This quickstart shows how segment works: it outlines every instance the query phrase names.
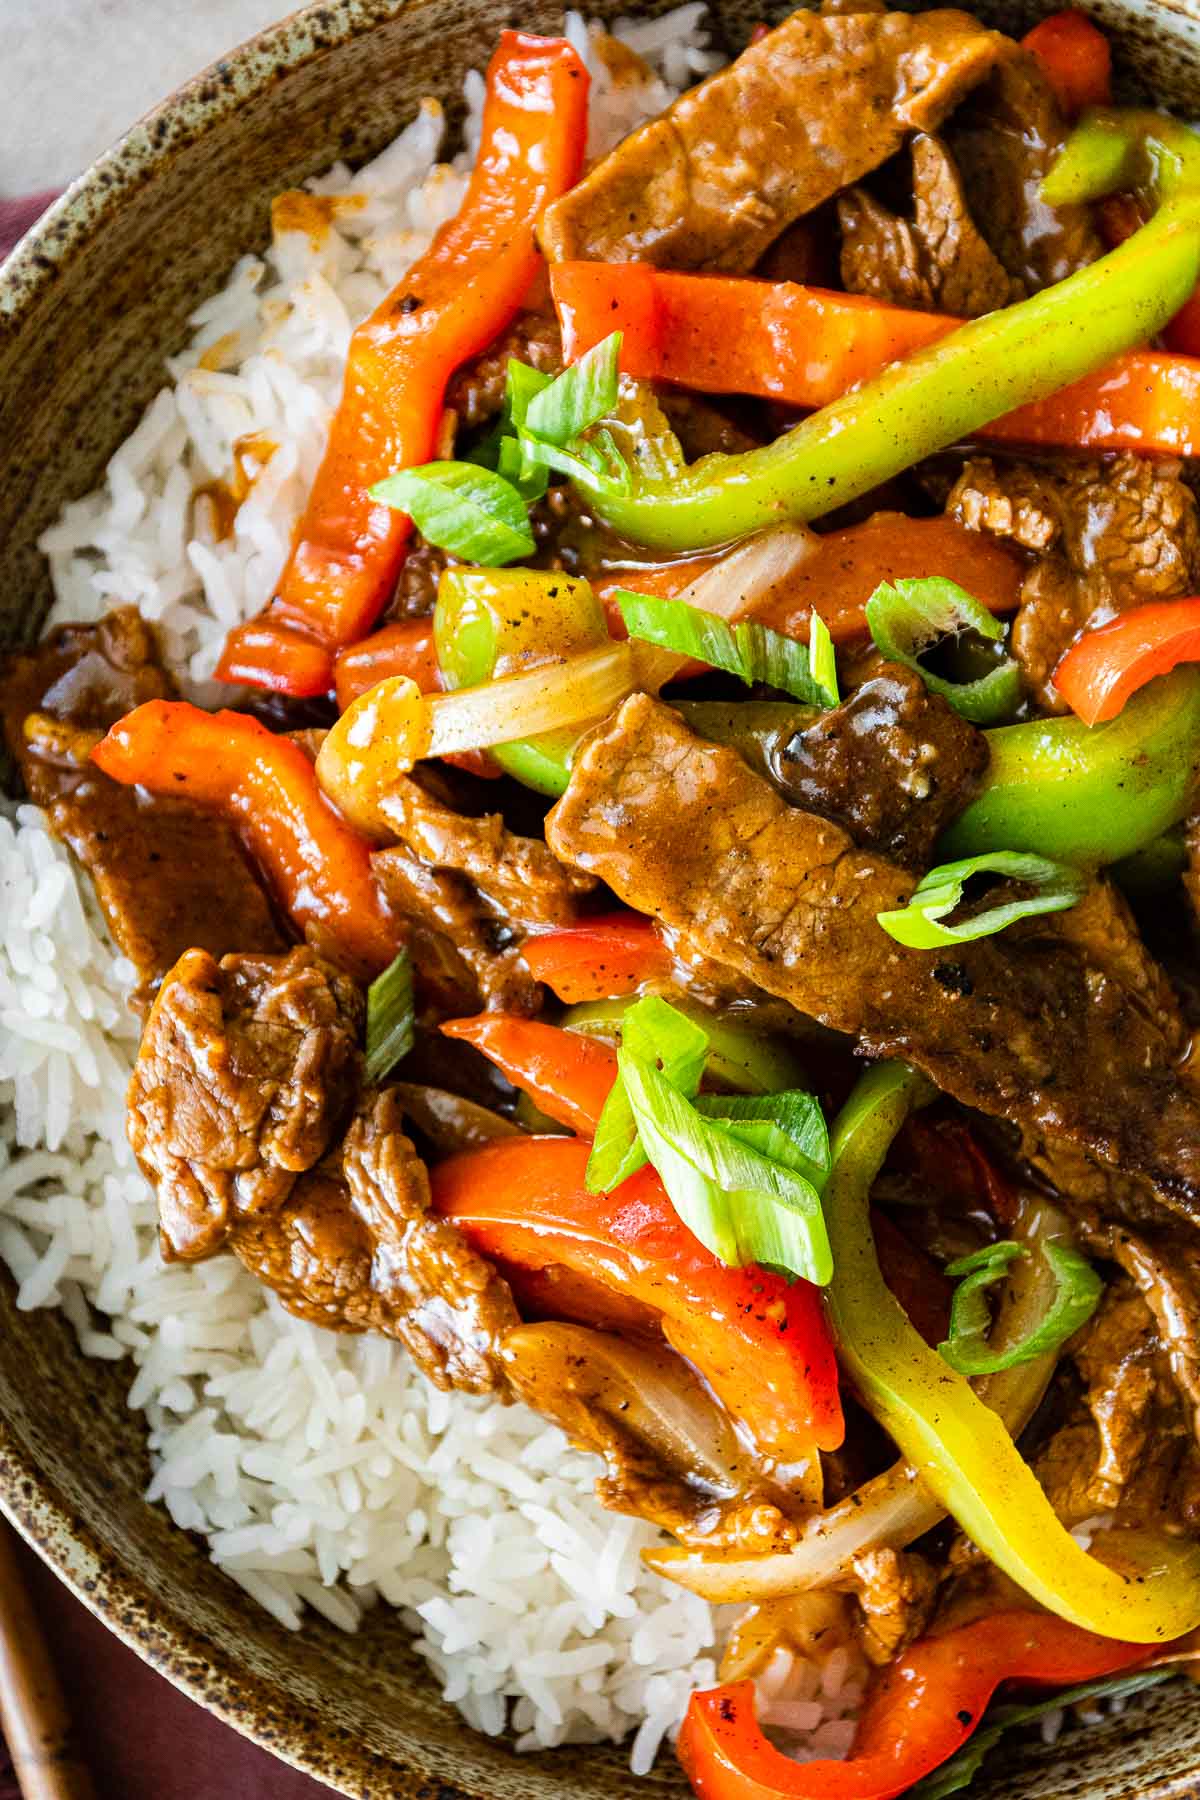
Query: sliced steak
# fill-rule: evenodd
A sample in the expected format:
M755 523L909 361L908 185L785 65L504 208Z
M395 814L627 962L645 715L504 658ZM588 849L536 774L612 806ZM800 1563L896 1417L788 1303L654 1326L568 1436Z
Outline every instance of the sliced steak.
M935 130L961 98L1015 48L1010 41L959 10L939 10L916 15L868 12L825 17L802 9L613 150L569 193L546 210L540 235L549 259L638 260L674 268L749 271L787 226L895 154L909 132Z
M31 800L46 811L52 828L88 872L117 948L135 965L140 978L134 1005L147 1007L158 981L185 950L196 945L218 955L232 949L276 951L287 943L230 825L180 799L155 797L105 777L90 760L90 752L110 725L142 701L175 696L150 628L133 607L117 610L95 624L62 626L34 650L9 657L3 671L3 710L6 738Z
M547 839L557 854L607 881L621 899L686 935L697 948L826 1025L856 1036L864 1054L908 1059L963 1103L1075 1146L1154 1190L1165 1203L1192 1218L1200 1217L1200 1101L1181 1081L1174 1047L1141 992L1129 992L1127 962L1093 961L1086 945L1103 941L1103 928L1085 937L1077 915L1092 908L1099 919L1125 921L1124 908L1104 884L1096 884L1072 914L1032 920L1004 935L933 954L901 948L878 927L876 913L907 903L914 878L881 857L857 850L841 828L790 806L732 751L697 740L670 708L639 694L629 699L577 758L568 790L547 819Z
M1006 272L973 221L954 160L940 137L923 133L914 137L911 146L914 211L912 219L895 215L864 188L851 188L837 201L842 240L840 266L845 289L906 307L975 317L1024 297L1024 283Z
M1195 499L1175 458L1144 458L1128 452L1104 459L1059 459L1052 463L1006 462L974 457L967 462L946 503L947 513L968 527L1013 542L1039 557L1023 582L1020 607L1012 629L1012 647L1040 704L1058 712L1065 708L1050 680L1059 658L1081 628L1100 623L1131 605L1193 592L1200 575L1200 530Z
M907 869L921 873L929 864L936 838L971 798L989 759L984 735L955 712L941 696L931 693L918 674L897 663L885 663L843 702L794 735L771 760L771 773L786 798L800 808L842 825L860 848L874 851Z
M426 1168L405 1133L400 1095L389 1089L365 1098L343 1141L317 1168L299 1178L288 1199L277 1208L236 1224L228 1244L254 1276L276 1292L289 1312L330 1329L353 1332L374 1331L400 1340L435 1386L489 1394L505 1385L499 1347L504 1334L520 1322L506 1283L466 1243L454 1226L432 1214Z
M541 992L520 959L520 945L529 930L570 924L576 919L578 900L596 887L595 879L560 864L542 841L509 831L499 813L474 818L455 811L411 778L399 777L387 796L384 811L400 843L373 853L372 866L391 904L413 927L413 954L430 998L447 1014L488 1008L524 1012L537 1011Z
M1031 294L1094 262L1105 251L1089 206L1075 203L1052 207L1040 198L1041 184L1066 136L1066 126L1056 98L1035 57L1023 50L1001 60L947 126L946 135L977 225L1004 269Z
M508 362L514 359L552 376L563 369L562 336L555 316L525 311L486 350L456 371L447 387L445 405L456 413L459 426L472 431L498 417L503 407L506 390Z
M158 1193L162 1253L169 1259L200 1259L219 1249L236 1219L276 1206L289 1195L298 1175L319 1163L344 1127L361 1080L365 1004L359 987L305 946L281 956L226 955L219 963L205 950L189 950L165 978L145 1029L128 1096L127 1134L139 1163Z

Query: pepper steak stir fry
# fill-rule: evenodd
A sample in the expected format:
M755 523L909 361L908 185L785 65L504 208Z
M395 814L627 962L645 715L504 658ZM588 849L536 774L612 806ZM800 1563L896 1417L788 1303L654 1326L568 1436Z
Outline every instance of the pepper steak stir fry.
M118 946L138 966L145 1031L128 1102L131 1142L157 1190L166 1258L233 1253L302 1318L399 1337L435 1384L525 1399L605 1460L599 1498L664 1528L651 1565L705 1598L751 1604L718 1689L693 1697L678 1752L703 1796L886 1800L958 1755L942 1781L965 1779L1010 1712L963 1749L998 1683L1146 1685L1200 1624L1200 1116L1194 952L1200 869L1200 532L1187 459L1200 453L1200 139L1163 115L1110 110L1107 44L1078 14L1049 18L1020 46L957 10L910 15L828 3L780 25L585 172L586 72L566 42L506 33L490 67L481 154L461 211L352 341L343 400L274 602L228 638L220 675L269 696L213 715L179 700L150 630L131 609L60 632L9 666L6 725L29 793L90 872ZM880 1672L847 1763L793 1763L755 1726L752 1676L773 1651L851 1622Z

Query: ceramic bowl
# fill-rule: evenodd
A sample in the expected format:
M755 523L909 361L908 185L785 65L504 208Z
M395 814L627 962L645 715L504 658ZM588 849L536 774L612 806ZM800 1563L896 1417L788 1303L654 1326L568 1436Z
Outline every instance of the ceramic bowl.
M77 182L19 248L0 273L0 635L11 641L34 638L50 601L46 573L34 543L64 502L87 491L162 379L162 360L185 340L187 314L220 284L237 255L268 241L270 197L338 160L372 155L411 118L422 94L436 93L456 121L463 71L484 65L502 25L554 32L562 16L554 0L529 0L516 12L500 0L332 0L309 8L235 51L153 111ZM439 1696L396 1619L381 1607L357 1636L345 1636L315 1617L299 1635L279 1628L209 1562L202 1547L143 1499L149 1475L141 1418L126 1409L127 1370L83 1359L59 1315L17 1313L8 1277L0 1281L0 1506L66 1582L119 1636L202 1706L346 1795L411 1800L647 1800L686 1789L669 1755L646 1781L633 1780L621 1749L567 1749L528 1757L472 1732ZM1056 1749L1025 1747L995 1754L977 1797L1174 1800L1200 1792L1200 1712L1184 1684ZM1096 0L1089 8L1114 32L1125 84L1200 116L1200 13L1194 0ZM753 0L715 0L718 33L735 50L759 18L786 10ZM978 0L979 10L999 25L1020 31L1047 7ZM664 10L632 0L590 0L597 17Z

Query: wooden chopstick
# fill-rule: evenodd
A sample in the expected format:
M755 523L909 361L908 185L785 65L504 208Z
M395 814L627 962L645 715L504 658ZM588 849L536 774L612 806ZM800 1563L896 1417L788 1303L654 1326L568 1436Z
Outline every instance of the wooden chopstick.
M10 1526L0 1517L0 1720L23 1800L96 1800L90 1775L75 1753L66 1706L16 1558L14 1535Z

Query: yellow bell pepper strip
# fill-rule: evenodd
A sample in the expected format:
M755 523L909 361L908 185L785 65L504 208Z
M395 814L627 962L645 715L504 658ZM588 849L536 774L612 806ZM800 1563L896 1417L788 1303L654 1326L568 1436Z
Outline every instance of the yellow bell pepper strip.
M1105 1533L1104 1553L1120 1566L1112 1567L1084 1551L1060 1521L1001 1421L913 1328L883 1280L869 1225L869 1192L893 1137L928 1085L902 1064L880 1064L861 1078L834 1124L831 1169L823 1200L835 1271L826 1292L840 1360L864 1404L920 1471L922 1481L982 1551L1040 1604L1061 1618L1104 1637L1151 1645L1168 1641L1200 1625L1200 1546L1131 1532Z
M609 636L603 608L587 582L555 571L452 567L441 575L434 615L434 638L438 663L447 689L474 687L603 645ZM566 789L572 754L581 734L577 725L494 747L490 754L504 770L535 790L556 798Z
M409 517L371 497L372 486L397 470L427 462L434 455L447 381L455 369L494 340L519 309L540 269L534 233L544 207L574 184L582 167L587 125L588 73L568 41L505 31L489 66L480 150L461 209L352 338L343 388L326 450L273 601L264 616L231 632L217 676L290 692L297 658L296 634L306 634L328 653L324 687L331 687L333 652L366 636L391 595L411 528ZM322 691L311 655L303 664L304 692Z
M1039 401L1153 336L1189 296L1200 277L1200 188L1181 182L1148 223L1105 257L1025 301L967 323L809 417L771 445L744 454L707 456L667 481L634 481L627 494L584 470L574 476L599 518L627 540L662 551L691 552L729 542L776 523L815 519L895 476L905 468L1024 404Z
M979 792L937 843L938 859L957 860L996 850L1027 852L1083 867L1098 867L1127 857L1147 846L1191 811L1200 775L1200 668L1185 667L1157 680L1130 699L1117 719L1091 728L1075 717L1034 720L985 732L991 757Z

